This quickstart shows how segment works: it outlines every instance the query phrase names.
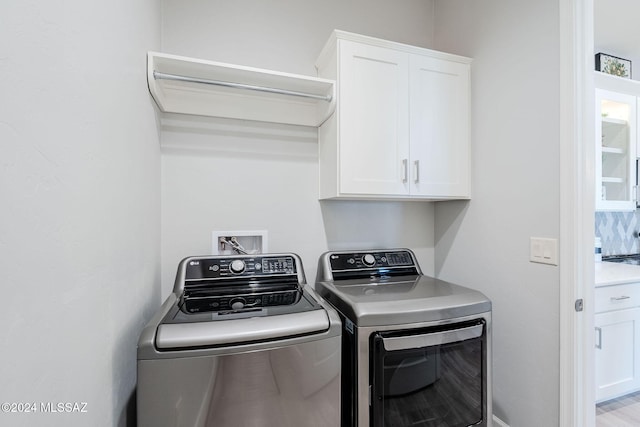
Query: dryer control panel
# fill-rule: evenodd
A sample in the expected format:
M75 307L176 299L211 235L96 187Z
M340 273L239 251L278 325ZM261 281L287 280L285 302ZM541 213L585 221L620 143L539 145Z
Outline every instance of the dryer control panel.
M379 277L383 276L404 275L419 274L420 272L412 252L408 250L371 250L373 251L351 252L336 252L330 253L328 257L329 267L333 279L346 279L361 278L375 276Z
M410 266L415 265L409 252L367 252L345 253L337 253L330 256L331 267L333 271L353 269L379 267L389 267Z

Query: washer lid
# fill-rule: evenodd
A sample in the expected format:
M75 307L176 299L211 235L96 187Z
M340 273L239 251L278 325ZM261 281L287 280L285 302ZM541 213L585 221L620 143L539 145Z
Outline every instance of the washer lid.
M325 331L329 329L330 324L327 312L323 309L273 316L240 318L231 320L187 323L165 323L158 326L155 345L159 349L174 349L234 344L279 339L295 336Z
M361 279L355 280L326 281L316 283L316 292L328 301L354 323L358 326L398 325L450 319L489 312L491 308L491 301L480 292L424 275L415 275L390 278L379 278L366 281Z

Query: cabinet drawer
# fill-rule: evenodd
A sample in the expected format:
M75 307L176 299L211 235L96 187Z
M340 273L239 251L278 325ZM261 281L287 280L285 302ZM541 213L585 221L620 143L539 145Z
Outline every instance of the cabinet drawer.
M634 284L629 284L601 287L595 289L595 302L594 307L596 313L624 309L632 307L640 306L640 283L632 283Z

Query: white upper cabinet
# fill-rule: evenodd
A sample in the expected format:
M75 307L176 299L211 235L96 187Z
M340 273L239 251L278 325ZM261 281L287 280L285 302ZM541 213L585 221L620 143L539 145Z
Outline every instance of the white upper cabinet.
M408 59L404 53L372 46L345 41L340 45L340 125L340 141L350 141L340 145L340 161L338 173L342 178L340 191L344 193L355 194L406 194L408 187L403 175L403 160L409 157L409 120Z
M469 99L470 59L425 49L339 31L335 31L317 61L318 74L324 78L337 80L337 112L319 127L320 198L417 199L438 200L470 198L469 154Z
M450 198L466 198L470 197L469 103L469 92L470 68L468 64L413 54L410 58L410 115L411 186L410 193L418 196Z
M596 128L595 132L596 142L596 211L633 211L636 207L636 171L637 127L636 96L628 94L601 89L596 89L595 99L596 105Z

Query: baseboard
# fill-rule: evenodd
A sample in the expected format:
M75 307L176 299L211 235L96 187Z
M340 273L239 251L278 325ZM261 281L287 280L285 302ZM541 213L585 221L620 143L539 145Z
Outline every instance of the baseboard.
M493 423L494 427L509 427L509 425L505 423L494 415L493 416Z

